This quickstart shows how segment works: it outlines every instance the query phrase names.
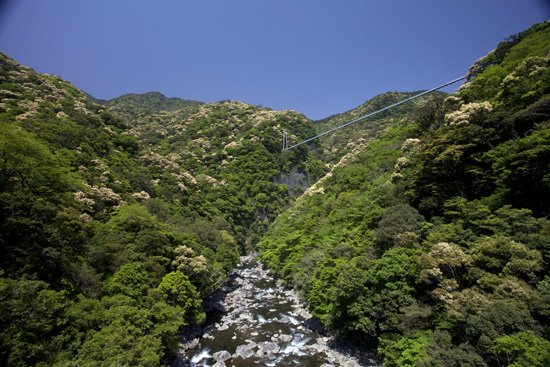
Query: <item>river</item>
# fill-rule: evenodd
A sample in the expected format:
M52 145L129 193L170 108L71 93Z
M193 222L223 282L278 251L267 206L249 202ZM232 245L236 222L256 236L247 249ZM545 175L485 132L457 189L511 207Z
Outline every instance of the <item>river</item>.
M181 354L190 366L212 366L216 367L231 366L237 367L252 366L301 366L322 367L336 366L353 367L380 366L374 353L363 346L353 344L335 336L324 335L318 331L322 328L305 309L295 292L284 287L273 278L253 255L242 257L230 280L207 303L207 307L212 309L208 314L207 324L200 331L201 335L186 343L187 350L182 350Z

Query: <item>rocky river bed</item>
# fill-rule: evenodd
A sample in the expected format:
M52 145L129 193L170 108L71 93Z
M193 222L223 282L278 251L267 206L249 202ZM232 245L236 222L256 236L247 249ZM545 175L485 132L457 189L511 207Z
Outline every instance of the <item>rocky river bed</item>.
M363 346L356 345L337 337L324 334L322 327L307 311L295 292L285 287L275 280L253 255L241 257L241 261L227 283L204 303L209 320L206 325L187 332L180 353L180 365L221 367L226 366L242 367L255 365L260 366L343 366L348 367L381 365L374 354Z

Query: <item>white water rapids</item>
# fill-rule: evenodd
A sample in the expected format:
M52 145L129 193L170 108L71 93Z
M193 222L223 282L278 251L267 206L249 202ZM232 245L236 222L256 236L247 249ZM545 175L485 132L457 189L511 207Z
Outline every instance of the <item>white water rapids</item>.
M228 366L240 367L249 366L287 366L316 367L343 366L347 367L368 366L379 366L374 353L365 347L346 342L339 338L320 334L308 326L317 330L316 323L299 300L296 293L281 286L253 256L241 257L241 262L235 271L232 282L226 285L217 300L217 308L223 310L203 330L203 334L195 340L190 349L184 352L189 366L219 367Z

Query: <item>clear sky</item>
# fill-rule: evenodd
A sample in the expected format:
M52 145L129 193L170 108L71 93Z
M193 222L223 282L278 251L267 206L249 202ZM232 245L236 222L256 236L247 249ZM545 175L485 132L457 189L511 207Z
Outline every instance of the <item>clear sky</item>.
M229 0L0 0L0 50L24 65L34 68L38 72L59 75L96 98L111 99L127 93L161 92L167 96L211 102L230 99L280 110L294 109L315 120L352 109L378 94L388 91L413 91L431 88L464 75L475 60L485 55L504 39L550 17L550 0Z

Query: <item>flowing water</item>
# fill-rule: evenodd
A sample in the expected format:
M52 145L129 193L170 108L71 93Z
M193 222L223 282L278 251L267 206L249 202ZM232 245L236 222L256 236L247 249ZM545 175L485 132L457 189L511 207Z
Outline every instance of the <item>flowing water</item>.
M216 300L218 312L209 314L210 322L205 328L201 337L195 340L191 348L184 353L191 366L213 366L217 367L230 366L240 367L249 366L347 366L378 366L374 353L363 347L344 342L340 339L320 334L314 330L317 324L309 313L305 310L294 292L283 287L265 270L252 255L242 258L230 282L220 292Z

